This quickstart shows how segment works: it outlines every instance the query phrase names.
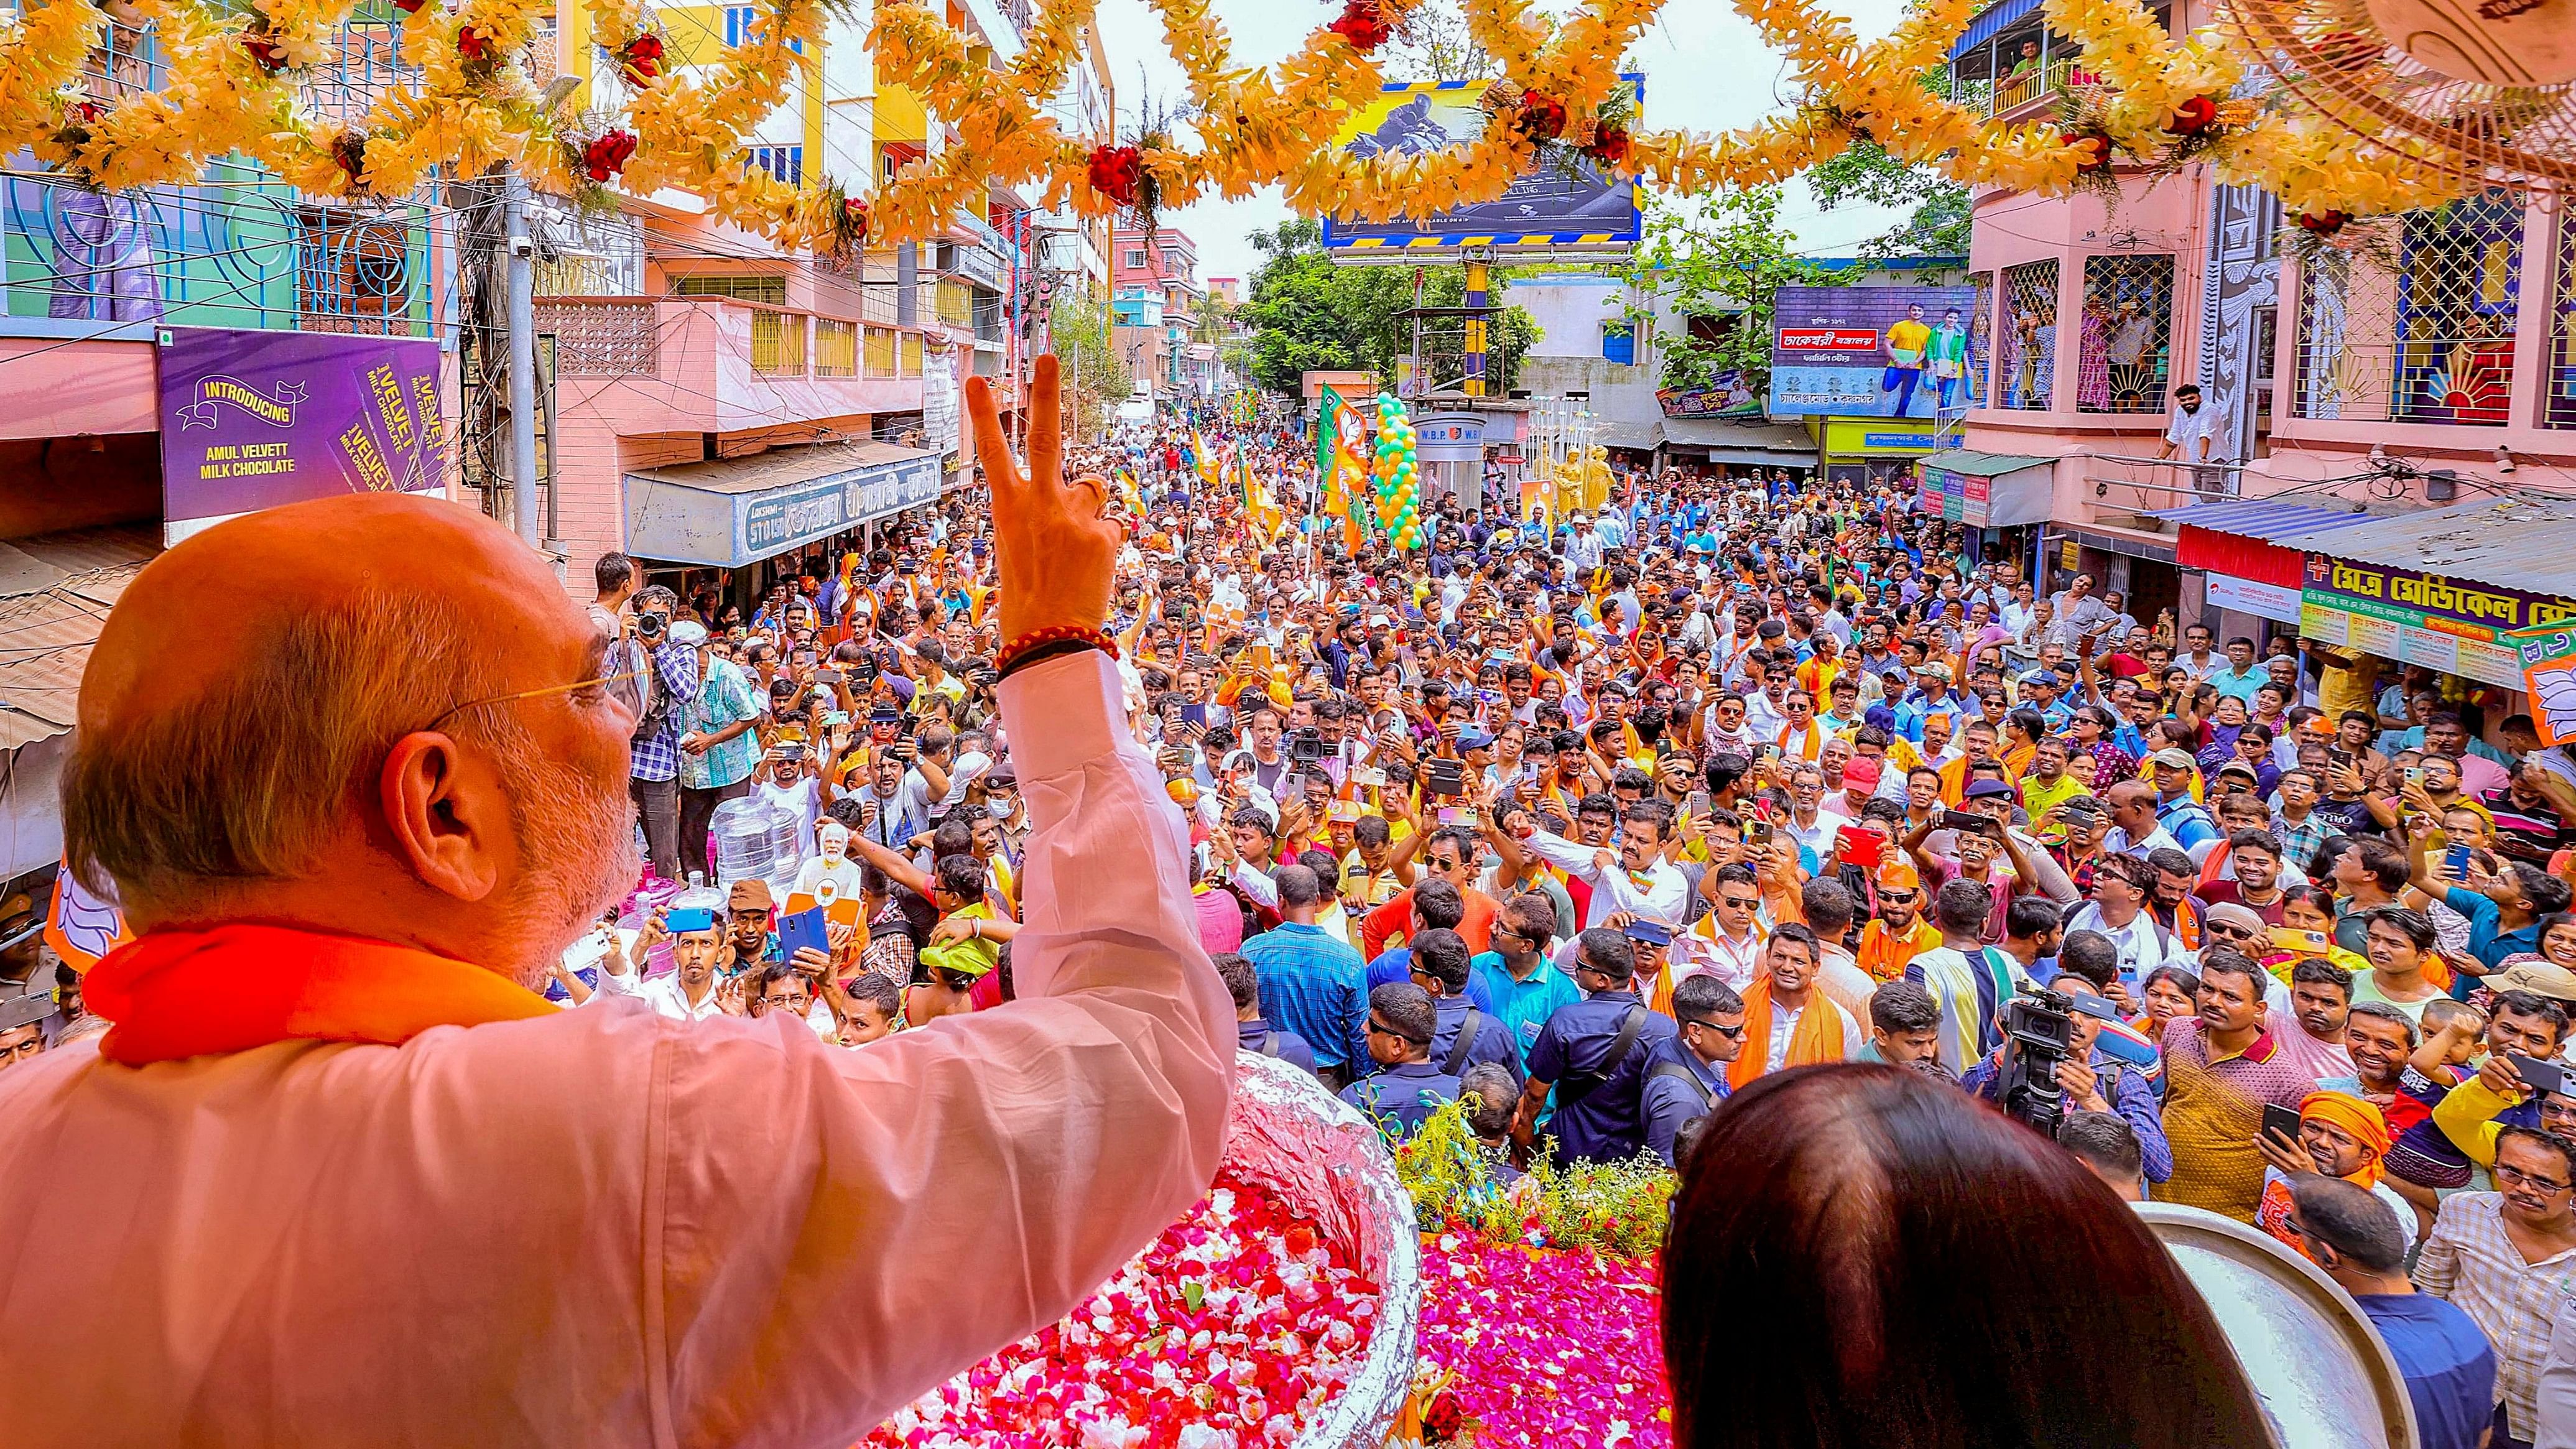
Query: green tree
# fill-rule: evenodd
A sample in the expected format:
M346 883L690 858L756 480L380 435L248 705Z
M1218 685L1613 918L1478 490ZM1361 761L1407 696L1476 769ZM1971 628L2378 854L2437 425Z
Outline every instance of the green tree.
M1302 217L1250 238L1265 259L1251 279L1247 299L1237 317L1250 332L1250 374L1261 387L1293 394L1308 370L1367 370L1388 384L1396 375L1396 359L1412 349L1413 321L1398 315L1414 306L1414 267L1337 265L1323 249L1319 223ZM1540 331L1523 308L1503 306L1488 319L1487 377L1494 395L1506 390ZM1454 264L1431 264L1424 270L1422 306L1457 308L1464 297L1464 269ZM1424 325L1426 351L1451 359L1443 373L1455 373L1461 327L1457 318ZM1493 292L1500 292L1504 274L1495 268L1491 280Z
M1827 210L1854 202L1912 209L1906 221L1863 244L1859 254L1864 263L1907 257L1968 255L1971 213L1968 188L1926 167L1897 160L1875 141L1864 138L1807 173L1807 181L1820 206ZM1950 84L1946 71L1932 71L1920 78L1926 89L1946 95Z
M1828 270L1794 254L1794 239L1780 224L1781 193L1776 185L1714 192L1657 204L1647 217L1643 243L1632 256L1625 274L1635 298L1660 298L1683 325L1657 335L1664 387L1706 387L1721 373L1740 372L1756 395L1767 395L1774 295L1783 286L1839 286L1849 283L1849 272ZM1631 324L1643 326L1652 314L1644 305L1630 304Z
M1109 408L1129 394L1130 385L1113 344L1112 309L1106 296L1061 289L1049 306L1049 342L1058 360L1061 383L1071 399L1078 426L1075 436L1092 436L1106 426Z

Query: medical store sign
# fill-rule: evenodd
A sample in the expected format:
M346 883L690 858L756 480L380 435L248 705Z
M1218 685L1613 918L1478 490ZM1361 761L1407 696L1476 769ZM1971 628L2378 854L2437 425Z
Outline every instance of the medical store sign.
M2310 553L2304 563L2301 626L2305 634L2383 658L2417 664L2511 688L2524 687L2523 664L2514 646L2499 636L2576 619L2576 602L2416 571L2392 569Z

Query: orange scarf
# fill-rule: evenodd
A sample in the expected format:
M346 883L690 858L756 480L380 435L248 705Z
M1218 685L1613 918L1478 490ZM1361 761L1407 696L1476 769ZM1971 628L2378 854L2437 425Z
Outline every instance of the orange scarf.
M1801 1012L1784 1057L1783 1068L1845 1060L1846 1053L1840 1013L1835 1004L1819 990L1811 987L1807 1006ZM1771 980L1767 971L1754 980L1743 994L1745 1008L1743 1045L1727 1072L1732 1089L1740 1090L1765 1073L1772 1026Z
M100 1043L102 1057L128 1066L246 1050L289 1039L399 1044L435 1025L474 1025L555 1014L559 1008L495 971L392 943L283 925L230 923L201 930L150 931L104 958L83 978L84 1003L114 1025Z

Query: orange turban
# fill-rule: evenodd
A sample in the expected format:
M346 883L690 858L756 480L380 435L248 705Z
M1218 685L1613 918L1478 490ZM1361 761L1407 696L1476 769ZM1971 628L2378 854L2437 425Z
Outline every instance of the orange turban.
M2376 1185L2382 1176L2384 1158L2392 1142L2382 1109L2357 1096L2345 1092L2316 1091L2304 1098L2299 1109L2302 1120L2312 1118L2331 1124L2373 1150L2373 1160L2347 1180L2367 1189Z

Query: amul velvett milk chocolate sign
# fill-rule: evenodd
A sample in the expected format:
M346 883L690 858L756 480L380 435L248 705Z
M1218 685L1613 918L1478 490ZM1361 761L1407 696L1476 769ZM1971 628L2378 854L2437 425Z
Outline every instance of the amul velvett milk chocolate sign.
M439 346L432 340L178 327L158 353L166 536L170 543L224 518L281 504L354 491L436 492L443 488L452 441L439 396Z

